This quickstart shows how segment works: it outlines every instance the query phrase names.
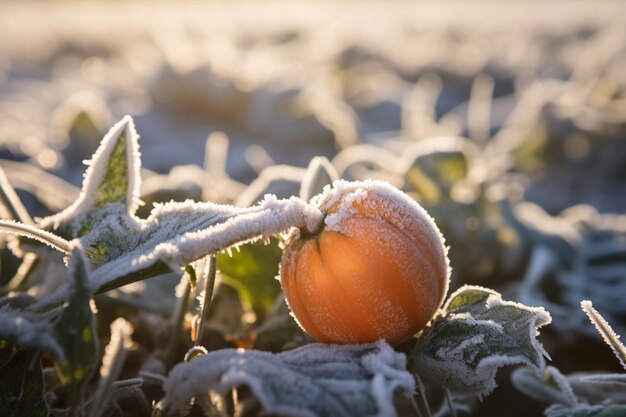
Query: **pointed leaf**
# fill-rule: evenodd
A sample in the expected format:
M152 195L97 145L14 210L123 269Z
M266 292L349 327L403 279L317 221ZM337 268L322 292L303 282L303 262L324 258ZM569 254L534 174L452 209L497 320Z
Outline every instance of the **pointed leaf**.
M58 373L61 380L68 388L73 406L82 404L84 387L89 377L97 364L97 351L98 347L95 329L95 319L90 306L90 300L91 296L88 284L88 276L87 263L79 249L75 248L72 254L70 275L71 281L69 292L69 302L55 328L57 338L65 353L66 359L56 363Z
M89 287L93 293L103 292L133 282L168 272L236 244L282 232L292 227L304 227L309 230L315 230L322 220L321 212L295 196L284 201L268 194L258 205L246 208L210 203L196 203L192 201L156 205L148 219L142 220L134 215L138 203L139 169L140 164L136 134L131 119L127 117L111 129L96 152L86 173L83 189L77 201L61 213L41 220L39 227L54 230L63 236L79 237L91 267ZM37 303L32 307L42 309L57 305L67 299L67 288L62 287Z
M0 367L0 411L0 415L6 417L47 417L49 414L49 408L44 396L44 384L40 360L36 351L29 349L23 349L14 354L9 362Z
M94 154L85 173L82 190L77 200L70 207L55 215L43 219L39 222L39 226L48 230L54 230L63 237L69 239L82 236L89 233L97 228L101 222L114 215L119 217L132 216L135 212L140 202L139 198L140 178L140 162L138 142L138 137L132 119L127 116L109 130L105 136L100 146Z
M405 369L405 355L396 352L385 342L381 341L375 344L338 346L314 344L277 354L252 350L223 350L211 352L190 362L179 364L172 370L163 386L165 393L162 405L168 412L187 411L192 397L201 399L211 392L223 394L234 387L247 386L261 403L265 413L307 417L396 416L393 400L394 391L401 390L410 394L415 388L413 377Z
M464 286L450 296L442 315L436 318L420 337L413 353L414 370L424 379L456 392L486 395L496 387L495 376L497 369L503 366L515 364L526 364L540 371L545 367L543 346L536 340L537 329L551 321L550 315L542 308L535 308L512 302L504 301L497 292L480 287Z

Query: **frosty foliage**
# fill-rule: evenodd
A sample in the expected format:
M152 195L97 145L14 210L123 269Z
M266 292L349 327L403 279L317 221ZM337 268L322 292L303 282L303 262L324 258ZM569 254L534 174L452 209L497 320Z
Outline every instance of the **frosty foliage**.
M406 358L383 341L374 344L356 345L334 345L312 344L297 349L276 354L261 351L227 350L215 351L174 367L163 386L165 393L162 405L168 412L177 411L187 412L191 399L205 397L212 391L222 394L237 386L248 386L267 414L300 417L396 416L392 395L397 389L411 395L415 387L414 379L405 369Z
M11 310L7 305L0 308L0 340L7 340L18 346L34 348L38 350L47 351L51 351L58 359L64 359L65 355L62 348L52 334L52 327L49 321L39 316L25 312Z
M546 417L617 417L626 415L626 405L613 404L603 405L579 405L571 407L559 404L556 404L549 407L545 412Z
M582 205L571 207L556 217L550 216L537 206L530 203L525 203L516 209L516 215L509 217L520 233L533 244L531 257L518 298L522 303L544 305L554 316L554 327L565 339L572 339L578 332L593 336L595 332L584 316L578 312L581 299L591 299L619 333L626 332L622 319L626 313L626 303L621 302L626 289L625 261L626 247L625 216L600 213L590 206ZM549 295L544 289L558 287L560 291Z
M88 284L88 270L87 261L84 257L80 247L76 246L73 250L71 258L69 291L68 302L55 326L54 335L61 345L66 358L56 363L58 373L61 380L68 388L72 404L77 405L83 403L83 394L86 384L98 361L98 340L96 330L96 321L90 305L91 295Z
M626 384L626 374L602 374L598 375L590 375L581 377L581 381L590 383L607 384Z
M174 269L242 242L282 232L292 227L317 228L322 219L321 212L297 197L281 200L268 194L256 206L245 208L211 203L177 202L156 205L146 220L134 216L139 202L140 172L140 159L137 134L131 117L125 117L108 132L89 164L81 193L76 202L58 214L38 220L37 226L68 239L79 239L92 268L89 285L93 293L112 288L155 274L159 263ZM68 289L62 288L37 306L58 303L65 298Z
M535 308L512 302L502 300L501 296L495 291L475 286L464 286L450 296L441 315L437 317L418 339L412 358L414 365L413 370L426 380L457 393L489 394L496 386L495 377L497 370L503 366L517 364L526 364L541 372L545 366L545 352L541 344L536 340L537 329L551 322L550 315L542 308Z
M511 378L513 385L520 391L530 397L543 402L570 406L574 406L579 403L567 378L555 367L547 366L543 374L537 374L536 370L529 367L521 367L517 369L512 373Z

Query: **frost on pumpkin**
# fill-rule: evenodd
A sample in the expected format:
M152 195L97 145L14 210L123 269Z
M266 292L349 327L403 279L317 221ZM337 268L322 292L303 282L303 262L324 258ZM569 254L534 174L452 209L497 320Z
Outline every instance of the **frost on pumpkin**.
M551 322L550 315L542 308L535 308L512 302L504 301L497 292L476 286L464 286L450 296L441 315L435 319L419 338L412 356L415 371L425 380L459 393L471 393L481 395L487 395L496 387L495 374L500 367L516 364L526 364L541 373L545 366L545 351L536 338L537 329Z
M313 230L320 224L322 217L320 211L297 198L281 200L269 195L253 207L245 208L211 203L177 202L156 205L147 219L140 219L134 215L139 204L140 164L138 137L131 118L126 117L109 131L94 155L86 172L82 191L76 202L58 214L38 220L37 226L60 235L67 239L79 239L90 262L91 270L89 286L92 292L102 292L134 281L163 273L239 243L282 232L292 227L301 227ZM38 308L61 303L67 296L67 287L62 287L34 307Z
M193 397L200 403L205 402L210 391L224 394L234 387L247 386L259 401L266 413L304 417L397 416L392 397L397 389L411 395L415 387L413 378L405 368L406 357L395 351L382 340L374 344L337 346L314 344L278 354L253 350L227 350L215 351L174 367L163 387L166 394L160 405L168 412L187 411Z
M377 217L394 225L399 229L409 233L424 233L434 245L439 245L443 248L442 252L448 252L444 247L444 239L431 216L414 200L388 183L383 181L372 180L360 181L353 181L337 180L330 186L325 186L323 192L312 199L311 204L317 207L324 213L328 213L324 219L325 227L329 230L341 231L341 224L344 219L359 212L371 215L375 212Z

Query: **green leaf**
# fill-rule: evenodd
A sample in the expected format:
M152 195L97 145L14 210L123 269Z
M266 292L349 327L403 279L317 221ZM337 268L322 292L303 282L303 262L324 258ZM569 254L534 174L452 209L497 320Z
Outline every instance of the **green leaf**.
M92 158L87 169L81 193L77 200L71 206L57 214L40 220L38 226L46 230L51 230L67 239L71 239L89 234L98 229L102 224L107 223L112 216L118 217L120 222L133 216L139 204L140 170L141 164L139 154L138 137L131 117L126 117L110 129ZM97 258L103 256L106 252L106 247L98 247L91 252L91 256Z
M227 349L210 352L197 358L190 362L180 363L173 368L163 386L165 394L161 406L168 415L186 415L193 397L201 405L210 394L225 394L235 387L247 386L258 400L266 414L301 416L337 417L396 416L393 394L397 391L410 395L415 388L415 382L411 374L406 371L406 359L404 355L394 351L384 340L373 344L355 345L335 345L311 344L292 350L276 354L254 350L241 350Z
M477 151L471 142L457 137L437 137L418 143L414 148L407 151L405 158L409 163L405 176L407 183L420 194L426 202L435 203L444 198L449 198L452 187L458 182L466 178L474 155Z
M280 285L276 278L282 252L278 245L277 238L272 238L269 244L258 241L254 243L240 246L239 251L233 251L231 257L227 254L220 254L218 258L218 267L222 275L223 282L235 288L238 292L245 307L254 311L258 319L262 319L271 308L281 291Z
M294 227L304 227L309 230L315 230L323 219L320 210L295 197L280 200L268 194L258 205L246 208L210 203L197 203L190 200L156 205L146 220L135 217L140 181L139 169L140 164L136 131L130 118L125 118L111 129L96 152L86 173L82 191L77 201L66 210L41 220L38 226L72 239L79 237L91 266L90 287L94 294L106 291L140 280L163 274L239 243L261 237L266 238ZM38 302L32 308L45 309L58 305L67 299L67 288L63 287Z
M90 306L91 296L88 285L88 276L87 263L80 251L77 247L73 252L71 258L71 284L69 290L69 302L63 311L60 318L55 327L56 337L65 353L66 359L56 363L57 370L60 379L69 391L72 405L77 406L82 405L84 389L86 383L97 364L98 358L97 354L98 346L94 316Z
M4 417L48 417L49 409L44 396L44 387L42 371L38 352L31 349L23 349L15 353L11 359L0 368L0 413Z
M464 286L450 296L442 314L434 320L418 339L412 357L415 372L428 381L458 393L485 395L491 392L496 385L495 380L496 371L503 366L515 364L526 364L541 372L545 365L543 346L536 340L537 329L551 321L550 315L542 308L535 308L512 302L504 301L497 292L476 286Z

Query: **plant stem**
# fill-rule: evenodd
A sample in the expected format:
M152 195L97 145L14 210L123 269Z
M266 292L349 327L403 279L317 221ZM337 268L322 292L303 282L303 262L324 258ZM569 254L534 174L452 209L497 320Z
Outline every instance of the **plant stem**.
M0 202L6 209L11 219L16 220L29 225L33 225L34 221L23 204L21 200L8 180L4 170L0 167Z
M203 303L200 315L200 320L194 342L197 343L201 342L203 339L204 332L208 318L209 311L215 285L216 272L217 268L217 258L215 254L211 254L205 261L204 269L203 273L205 282Z
M412 399L413 405L416 411L420 417L432 417L427 401L426 397L423 383L418 375L414 373L414 377L416 382L416 392Z
M446 403L452 417L457 417L457 414L455 410L451 394L449 390L448 389L444 389L444 395Z
M55 249L66 254L71 253L71 246L70 242L54 234L23 223L7 220L0 220L0 232L4 232L14 234L20 236L32 238L50 246Z
M173 362L177 347L179 342L179 338L184 321L185 316L189 302L191 288L191 284L185 273L181 275L181 282L179 285L183 285L182 293L178 299L171 320L172 328L171 335L165 350L165 360L167 364L171 364Z

